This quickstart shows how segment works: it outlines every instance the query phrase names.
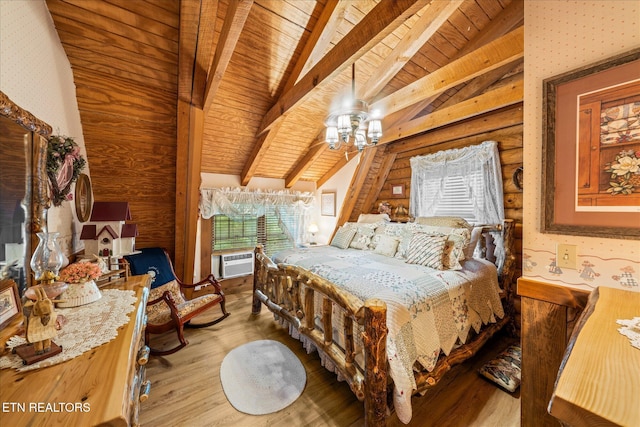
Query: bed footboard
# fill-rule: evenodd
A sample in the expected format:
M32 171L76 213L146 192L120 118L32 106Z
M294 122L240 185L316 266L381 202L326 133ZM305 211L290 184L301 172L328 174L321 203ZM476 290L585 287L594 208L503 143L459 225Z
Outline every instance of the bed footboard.
M296 266L273 263L264 253L260 245L255 250L254 291L252 313L259 314L263 304L276 315L284 319L302 335L308 339L332 361L336 368L345 379L358 399L365 402L365 425L370 426L385 426L387 395L388 369L386 355L386 304L378 299L363 301L338 289L330 282L316 275ZM333 335L332 319L334 303L342 309L344 330L344 349L336 344ZM356 362L356 342L353 333L355 322L363 327L364 367L360 367ZM322 297L321 312L316 314L315 298L318 292ZM315 322L316 316L321 319L322 329L316 328Z

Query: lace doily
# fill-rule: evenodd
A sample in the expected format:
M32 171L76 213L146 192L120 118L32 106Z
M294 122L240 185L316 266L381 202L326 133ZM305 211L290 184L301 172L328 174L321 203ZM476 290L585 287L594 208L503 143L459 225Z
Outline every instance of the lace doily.
M67 321L53 341L64 349L61 353L31 365L23 365L22 359L18 355L10 354L0 358L0 369L15 368L19 371L26 371L54 365L74 358L117 337L119 328L129 322L129 315L134 309L136 298L134 291L126 290L107 289L102 291L103 297L98 301L82 306L64 309L56 309L57 313L64 316ZM10 338L6 344L9 349L26 343L26 338L17 335Z
M632 346L640 350L640 317L635 317L630 320L622 319L624 320L617 320L616 323L624 326L618 329L620 333L628 338Z

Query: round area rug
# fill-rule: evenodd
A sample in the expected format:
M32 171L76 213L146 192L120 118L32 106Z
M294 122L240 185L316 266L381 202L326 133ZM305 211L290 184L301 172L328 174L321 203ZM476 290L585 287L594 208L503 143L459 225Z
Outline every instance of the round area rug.
M246 414L259 415L276 412L290 405L300 396L306 384L306 372L301 362L291 350L281 343L273 340L258 340L239 346L228 353L223 359L220 369L220 378L225 395L233 407Z

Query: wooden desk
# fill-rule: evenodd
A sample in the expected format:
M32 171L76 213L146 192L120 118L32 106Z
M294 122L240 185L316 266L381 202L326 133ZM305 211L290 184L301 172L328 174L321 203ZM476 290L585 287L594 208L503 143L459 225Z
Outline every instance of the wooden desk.
M130 276L126 281L113 282L104 288L135 290L137 298L135 310L130 314L130 322L119 329L116 339L91 350L71 360L52 366L32 371L18 372L12 369L0 370L0 424L4 426L93 426L97 425L124 426L137 424L138 395L144 376L144 359L139 361L138 353L144 340L144 327L146 323L145 307L149 292L150 280L148 275ZM0 332L0 341L3 346L7 339L18 331L19 325L14 324Z
M640 293L604 287L600 287L593 291L578 323L575 328L558 374L556 386L549 405L549 412L558 419L572 426L640 426L640 403L637 399L640 394L640 350L632 347L627 337L620 334L617 330L620 326L615 321L619 319L629 319L640 316Z

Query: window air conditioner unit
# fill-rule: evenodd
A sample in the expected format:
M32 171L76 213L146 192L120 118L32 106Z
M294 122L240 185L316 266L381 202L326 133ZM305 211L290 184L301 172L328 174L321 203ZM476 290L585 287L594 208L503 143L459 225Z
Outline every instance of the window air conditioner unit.
M225 254L221 255L221 275L223 279L249 275L253 274L254 268L254 254L251 250L246 252L240 252Z

